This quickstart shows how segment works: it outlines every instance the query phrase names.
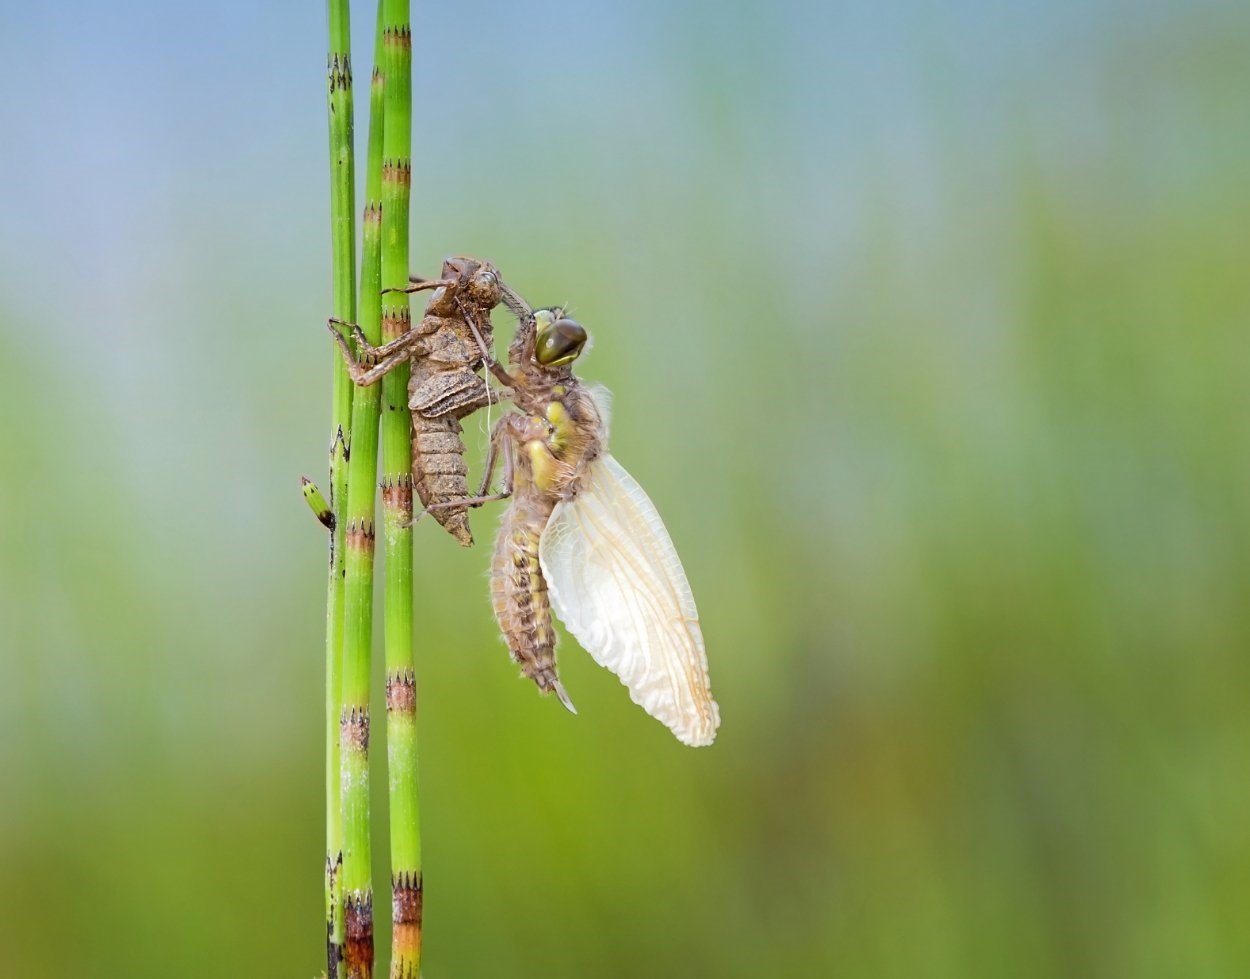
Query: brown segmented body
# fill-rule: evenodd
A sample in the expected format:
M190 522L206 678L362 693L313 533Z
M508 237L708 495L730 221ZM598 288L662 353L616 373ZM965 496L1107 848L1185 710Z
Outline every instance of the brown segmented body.
M555 637L546 583L539 562L539 541L554 504L537 494L528 494L507 509L497 537L491 575L492 601L496 618L513 659L521 665L523 674L534 681L543 692L557 690L558 680L555 656Z
M449 502L466 498L469 492L460 420L491 401L486 380L481 376L482 350L466 319L471 318L483 343L492 343L490 312L506 293L496 269L489 263L466 257L455 257L444 261L442 279L455 279L456 285L439 287L431 296L422 319L415 329L422 339L414 349L409 384L409 406L412 418L412 467L414 486L422 504L463 546L473 544L466 506L446 506Z
M445 506L448 502L467 497L469 492L460 419L488 403L487 382L475 371L481 362L480 354L475 358L463 319L432 316L427 313L419 327L423 332L430 329L428 354L414 359L409 382L409 407L412 419L412 470L415 489L424 507L438 504L428 512L463 545L470 546L473 542L465 506ZM483 338L490 343L489 318L484 316L488 329Z

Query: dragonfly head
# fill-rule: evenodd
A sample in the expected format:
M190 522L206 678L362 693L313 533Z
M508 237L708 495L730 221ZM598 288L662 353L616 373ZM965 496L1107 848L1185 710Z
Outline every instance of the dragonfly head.
M545 367L557 367L572 363L583 351L588 339L586 331L579 322L564 316L564 311L558 307L551 309L540 309L535 312L536 333L535 337L534 356L537 362Z

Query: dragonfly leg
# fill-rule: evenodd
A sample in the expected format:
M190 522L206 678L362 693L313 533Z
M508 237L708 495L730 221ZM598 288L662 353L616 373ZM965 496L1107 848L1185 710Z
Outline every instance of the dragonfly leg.
M459 309L477 344L483 360L489 370L501 383L510 388L515 388L517 383L494 357L492 348L486 341L473 313L457 297L456 301Z
M506 416L497 423L493 432L486 462L486 473L476 496L453 499L433 503L421 510L408 523L400 526L405 527L415 524L429 511L454 507L479 507L483 504L509 498L512 494L514 481L514 462L512 452L513 441L505 425L509 420ZM494 494L487 494L500 453L498 446L502 442L503 474L501 491Z
M354 383L360 386L366 386L374 383L401 363L408 359L409 353L407 349L401 348L380 360L376 365L370 367L368 362L362 363L357 357L335 324L348 325L343 321L332 318L327 326L347 365L349 373ZM392 343L404 342L404 347L412 343L407 334ZM370 348L375 352L386 348Z
M514 461L512 453L513 441L508 430L510 426L510 416L506 416L497 422L491 436L484 468L484 476L478 491L479 496L487 495L500 455L500 448L502 444L503 468L503 483L505 495L511 495L513 487Z
M486 503L508 498L512 494L508 492L500 492L498 493L481 496L465 497L433 503L423 509L422 513L434 510L455 507L478 507Z
M406 287L392 287L381 290L383 295L390 293L414 293L420 291L435 289L445 286L453 286L457 284L454 279L427 279L417 276L410 276L409 280L410 284Z
M457 507L463 507L478 508L486 503L506 499L511 495L511 490L487 495L459 498L432 503L418 512L411 520L400 525L401 529L411 527L429 512L436 510Z
M380 346L372 346L358 324L349 324L336 318L331 318L331 323L345 327L350 325L352 338L356 342L362 364L370 365L411 346L419 346L419 339L424 337L428 330L410 329L395 339Z

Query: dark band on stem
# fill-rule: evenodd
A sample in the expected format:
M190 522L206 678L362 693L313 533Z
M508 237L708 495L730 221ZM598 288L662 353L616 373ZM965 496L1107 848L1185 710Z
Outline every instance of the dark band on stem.
M339 979L341 970L340 966L344 957L344 945L333 942L328 933L327 940L326 956L327 968L327 979Z
M388 713L393 712L414 714L416 705L415 676L413 669L405 669L388 676L386 683L386 708Z
M344 960L348 979L371 979L374 957L374 937L373 900L371 890L350 894L345 901L345 928L346 936Z
M404 962L403 966L412 967L414 976L419 960L423 911L423 887L422 876L419 871L401 872L392 876L392 903L393 953L396 957L396 964L400 964L400 960L412 958L412 962Z
M405 24L385 27L383 31L383 46L392 46L411 51L412 46L410 25Z
M411 187L411 164L409 160L401 158L393 160L384 160L382 175L382 182L384 187L389 184L396 185L406 189Z
M369 554L373 554L375 543L375 531L372 519L349 520L346 529L346 546L349 551L355 550Z
M387 342L397 339L407 333L411 326L411 315L409 309L406 304L401 306L387 307L384 311L381 323L382 341Z
M333 861L327 854L326 867L327 890L330 896L331 910L326 922L327 935L326 944L327 979L338 979L340 972L339 967L344 955L343 943L334 941L335 913L340 903L338 888L340 884L343 858L341 850Z
M350 90L352 86L352 74L350 62L350 57L346 54L337 52L328 58L328 75L329 91L331 95L339 90Z
M389 511L397 512L399 519L406 522L412 516L413 508L413 481L410 473L405 473L397 476L388 476L381 481L381 489L384 508Z
M367 752L369 743L370 731L370 720L368 707L353 707L349 710L344 710L340 722L340 742L343 749L361 752Z

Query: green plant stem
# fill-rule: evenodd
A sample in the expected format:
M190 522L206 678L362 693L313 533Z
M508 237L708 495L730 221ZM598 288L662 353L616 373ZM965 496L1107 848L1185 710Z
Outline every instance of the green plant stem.
M343 850L342 884L345 908L345 964L347 979L371 979L374 959L369 786L370 686L375 508L380 390L377 385L355 388L347 496L344 638L340 731ZM384 118L384 79L375 50L375 65L370 96L370 119L360 281L359 325L370 344L377 345L381 337L381 278L380 259L382 215L381 182Z
M418 979L421 950L422 885L417 774L416 691L413 650L412 533L413 482L411 472L411 418L408 406L409 367L405 363L382 380L383 521L386 568L384 595L388 773L392 891L392 941L390 971L391 979ZM411 177L411 40L409 0L384 0L385 18L383 54L386 78L383 188L382 277L384 287L404 287L408 281L409 210ZM411 316L408 295L394 291L383 296L383 340L391 341L411 329Z
M329 501L318 501L322 522L328 522L330 533L326 628L325 779L326 813L325 895L327 979L338 979L344 939L344 914L340 883L342 859L339 728L341 708L344 589L343 562L349 437L352 423L353 387L341 357L333 350L333 391L329 467ZM333 314L342 320L356 320L355 267L354 115L350 50L349 10L347 0L327 0L328 37L327 92L330 166Z

